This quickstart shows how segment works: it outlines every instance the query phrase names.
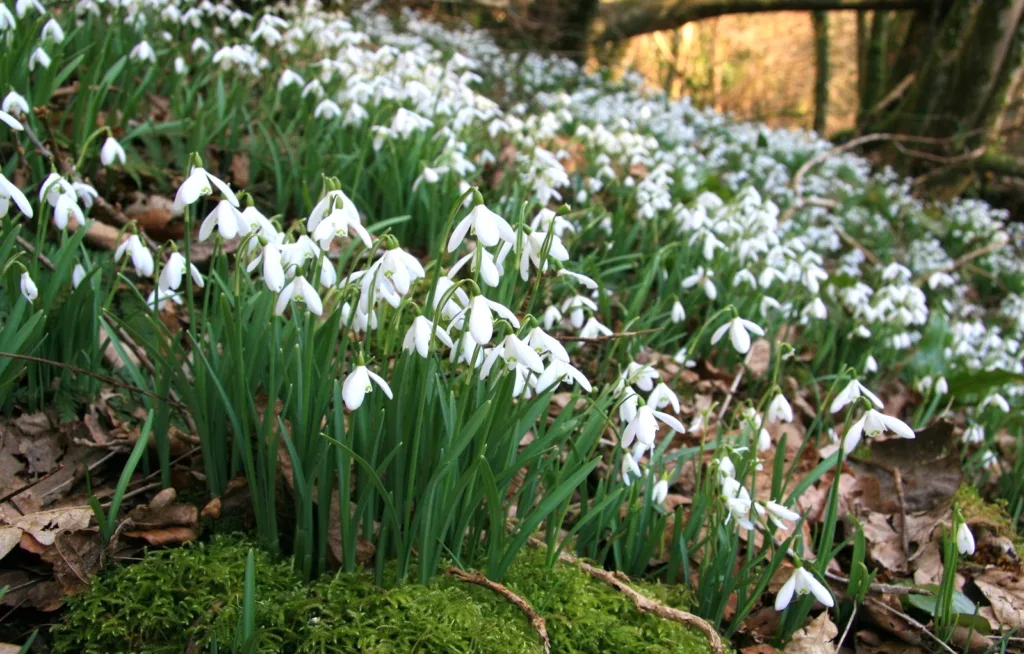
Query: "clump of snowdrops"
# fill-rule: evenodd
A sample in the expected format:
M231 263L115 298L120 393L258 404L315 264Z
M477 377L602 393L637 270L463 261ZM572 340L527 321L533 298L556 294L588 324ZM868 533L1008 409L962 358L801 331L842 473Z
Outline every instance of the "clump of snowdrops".
M443 558L478 566L497 580L532 535L543 537L551 562L564 547L631 574L698 582L701 615L731 634L756 605L775 571L788 559L797 570L775 604L784 611L783 636L800 627L815 601L830 605L822 566L836 554L836 486L821 524L802 525L801 493L878 434L907 438L955 405L968 417L963 452L969 473L998 480L1018 519L1023 507L1019 457L1012 471L993 447L999 431L1023 438L1019 419L1024 268L998 247L1018 235L1003 213L972 200L927 206L891 171L875 172L852 154L830 159L806 175L799 194L790 183L795 169L830 144L805 134L743 124L651 94L629 76L615 83L560 59L505 54L480 32L442 28L407 12L397 24L369 12L324 13L311 6L249 14L224 3L80 1L58 16L27 0L0 15L5 48L0 63L9 85L0 120L20 155L5 158L0 185L3 351L35 359L0 359L5 408L89 400L101 381L75 370L102 372L108 343L118 354L121 378L142 390L163 483L170 484L170 433L175 426L199 437L207 487L216 496L238 475L248 481L259 537L270 550L285 544L307 578L327 569L328 528L339 522L344 569L355 569L361 541L373 542L376 579L395 560L398 580L432 576ZM184 242L158 243L128 226L111 258L84 247L93 203L117 190L111 178L165 190L186 225ZM683 424L690 393L680 372L704 362L741 374L759 338L770 346L770 369ZM912 416L888 416L876 394L882 375L897 368L922 396ZM799 451L836 443L809 474L798 471L777 428L794 419L808 423ZM224 173L244 158L252 184L233 189ZM798 387L810 393L813 417L793 412ZM685 483L693 488L686 507L668 497ZM814 195L837 199L832 210L802 200ZM292 501L294 522L282 523L277 506ZM185 318L179 330L159 319L164 311ZM507 103L499 105L487 92L501 82ZM193 257L200 245L214 251L201 262ZM57 93L74 78L78 93ZM979 275L956 264L967 257Z

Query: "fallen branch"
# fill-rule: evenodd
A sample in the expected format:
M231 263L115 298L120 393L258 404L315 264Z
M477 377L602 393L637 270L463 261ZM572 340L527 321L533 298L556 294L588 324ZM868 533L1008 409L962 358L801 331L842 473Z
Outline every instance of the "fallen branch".
M605 336L591 337L569 336L556 336L557 340L565 342L600 343L608 341L659 332L663 328L653 328L635 331L615 333Z
M609 585L628 597L640 613L650 613L661 618L677 622L686 626L695 628L702 632L708 639L714 652L721 654L725 651L721 639L712 625L698 616L657 602L638 592L613 573L593 566L563 551L559 555L559 561L575 566L592 577ZM531 546L537 548L546 548L546 543L532 536L527 542Z
M536 631L541 641L544 653L550 653L550 641L546 627L546 621L533 608L526 599L514 593L505 586L489 579L477 571L468 572L452 565L446 570L446 574L457 577L466 582L486 588L500 595L520 610L528 619L532 628Z
M952 648L920 622L903 612L892 608L883 602L869 597L867 601L877 607L898 617L922 632L934 641L944 650L952 654L957 654Z

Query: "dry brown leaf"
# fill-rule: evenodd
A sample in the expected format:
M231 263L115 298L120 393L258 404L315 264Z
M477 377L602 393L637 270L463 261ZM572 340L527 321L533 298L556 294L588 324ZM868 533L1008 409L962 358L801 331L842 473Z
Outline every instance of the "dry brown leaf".
M831 641L838 636L838 630L835 624L831 621L828 612L822 612L820 615L803 628L797 631L784 650L785 654L834 654L835 648Z
M11 525L32 536L40 543L44 545L52 545L57 535L65 531L78 531L88 527L93 514L91 508L87 506L72 506L38 512L23 516Z
M906 643L888 640L883 640L878 634L868 631L860 631L855 634L854 641L854 648L855 654L926 654L926 650L916 645L911 645Z
M4 526L0 526L0 559L3 559L12 549L18 545L21 540L22 531L16 527Z
M166 488L157 493L149 503L149 508L153 510L163 509L171 504L176 500L177 494L175 489L172 487L170 488Z
M146 531L128 531L124 532L124 536L144 540L150 545L159 547L173 545L177 545L189 542L193 540L198 536L194 529L187 527L170 527L165 529L158 529Z
M745 364L752 375L756 378L762 377L768 370L771 364L771 344L766 339L760 338L753 342L745 360Z
M4 643L0 643L0 654L20 654L21 650L21 646L10 644Z
M206 504L201 511L201 517L205 519L216 519L220 517L221 511L221 497L215 497Z
M192 527L196 526L198 522L199 512L197 507L190 504L175 503L153 509L148 506L135 506L128 515L137 531L161 529L173 526Z
M909 572L908 561L902 546L902 535L889 523L889 515L873 512L866 515L862 520L863 533L869 545L869 556L880 567L890 572L903 574Z
M992 568L975 577L973 581L989 601L993 615L1001 626L1018 629L1024 628L1024 575L1018 572Z
M41 554L41 558L53 565L54 578L62 587L66 595L73 595L87 588L91 579L102 568L103 543L98 533L77 532L73 533L62 533L56 538L54 543Z

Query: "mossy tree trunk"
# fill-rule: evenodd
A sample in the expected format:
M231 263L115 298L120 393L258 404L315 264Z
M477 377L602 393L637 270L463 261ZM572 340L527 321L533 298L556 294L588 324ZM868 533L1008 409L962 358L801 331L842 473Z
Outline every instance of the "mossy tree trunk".
M827 122L829 94L829 40L828 27L829 23L827 12L821 11L816 11L811 13L813 26L815 45L815 88L814 92L815 104L813 127L818 134L824 134Z

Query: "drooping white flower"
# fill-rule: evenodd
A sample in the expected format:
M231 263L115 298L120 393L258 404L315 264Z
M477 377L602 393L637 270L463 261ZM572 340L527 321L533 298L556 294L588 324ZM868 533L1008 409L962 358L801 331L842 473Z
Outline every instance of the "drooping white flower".
M819 602L828 607L834 607L834 601L828 589L811 573L802 567L795 569L791 576L780 589L775 601L775 609L781 613L790 603L794 595L801 596L811 593Z
M559 238L552 233L545 233L537 231L532 231L523 239L519 265L520 276L523 281L529 281L529 268L531 263L540 272L545 272L548 267L548 261L541 259L547 247L546 257L561 262L568 261L569 253Z
M1002 394L998 393L992 393L985 398L981 403L978 408L979 411L983 411L988 406L993 405L997 407L1002 413L1010 413L1010 407L1008 402Z
M915 432L907 425L899 419L883 414L873 409L869 409L860 419L850 426L843 438L842 447L844 453L848 454L855 450L864 434L872 437L885 432L892 432L902 438L912 439L916 437Z
M242 217L238 209L225 199L220 201L201 223L198 235L199 241L205 241L211 236L215 228L225 240L230 240L241 234L246 233L249 229L249 225Z
M677 299L672 306L670 316L672 323L677 324L683 322L686 318L686 313L682 304Z
M662 479L656 483L652 491L652 501L657 504L663 504L667 498L669 488L667 480Z
M214 186L219 191L230 205L237 208L239 204L237 197L227 184L201 167L195 167L178 189L174 202L174 208L175 212L181 211L185 206L195 203L200 197L212 194Z
M562 320L562 314L556 306L552 305L546 308L542 315L542 323L545 330L550 330Z
M147 41L143 40L138 43L129 51L129 60L141 62L146 61L154 64L156 60L156 53Z
M865 361L864 367L865 373L874 373L878 371L878 365L876 359L872 355L868 355Z
M10 201L13 200L16 205L23 215L30 218L33 217L33 209L24 193L0 172L0 218L6 216L9 210Z
M611 336L613 333L611 329L601 323L594 317L590 317L579 331L579 337L589 339Z
M720 327L713 334L711 340L712 345L716 344L725 334L728 330L730 336L730 340L735 350L740 354L746 354L750 349L751 344L750 333L759 336L763 336L764 332L762 328L751 321L743 319L737 316Z
M435 338L448 347L454 349L454 344L447 332L438 325L434 324L429 318L421 315L416 317L405 335L403 342L403 350L411 352L415 350L421 357L428 358L431 339Z
M85 221L84 214L78 205L74 195L61 194L58 198L53 214L53 220L56 227L62 230L66 228L72 221L77 225L82 225Z
M286 277L282 262L281 253L277 244L273 243L269 243L263 248L262 257L262 267L263 279L269 290L273 292L279 292L284 288Z
M12 90L4 99L0 105L0 110L10 114L23 114L27 115L30 111L29 105L24 96Z
M660 380L660 374L651 365L634 362L630 362L620 378L625 384L634 385L642 391L647 392L651 391L654 387L654 382Z
M58 43L63 42L65 35L64 31L60 25L55 19L51 18L42 28L41 37L42 40L49 40Z
M29 70L34 71L37 66L44 69L48 69L52 61L50 56L41 47L37 47L30 56L28 63Z
M586 296L580 295L575 295L562 302L561 311L569 314L570 322L574 328L579 329L583 326L586 315L584 310L588 309L593 312L597 312L597 306L595 302Z
M130 255L136 274L142 277L149 277L153 275L154 271L154 262L152 254L137 234L132 234L120 244L115 253L115 260L121 260L126 254Z
M481 295L477 295L470 301L469 312L469 330L474 340L481 345L487 345L493 333L493 318L492 311L512 324L517 329L521 326L515 315L504 305L488 299Z
M169 256L167 261L160 273L159 284L161 288L174 291L178 290L182 282L186 267L188 265L191 276L196 286L203 289L204 283L203 278L198 268L193 264L187 264L186 260L184 256L177 252L172 252Z
M568 363L570 360L568 353L562 344L555 338L546 333L541 327L536 326L527 334L526 342L539 354L549 354L553 360L559 360Z
M387 382L378 375L363 365L358 365L344 380L342 388L342 395L345 405L350 411L354 411L361 406L367 393L372 392L372 381L380 388L389 399L393 399L393 394Z
M626 427L621 438L621 444L623 448L629 448L635 439L649 449L653 447L658 428L657 421L659 420L678 433L685 433L685 428L677 419L670 415L653 409L650 405L644 404L638 408L636 414Z
M726 519L726 523L735 520L738 526L751 532L756 528L750 517L752 502L748 491L733 476L720 476L721 491L724 502L729 513Z
M168 289L161 289L157 287L147 295L146 305L151 308L155 306L155 309L159 311L164 309L168 302L173 302L174 304L181 305L184 303L180 293L175 292Z
M758 503L758 513L768 518L779 528L786 529L787 525L783 521L797 522L802 517L797 513L789 509L774 501L766 501L768 502Z
M830 407L830 413L836 413L841 410L850 403L859 397L866 397L876 408L880 409L885 406L878 397L858 381L854 379L847 384L834 399Z
M103 166L109 166L115 161L119 161L122 166L126 163L126 154L122 146L112 136L108 136L103 145L100 152L100 159Z
M478 204L455 227L449 239L447 246L448 252L454 252L465 239L466 235L472 231L479 243L487 247L492 247L502 240L508 243L514 244L516 240L516 233L505 219L482 204Z
M290 300L302 301L314 315L322 316L323 308L321 298L314 287L303 276L299 275L292 279L281 291L275 306L275 315L282 315Z
M72 271L72 282L73 288L77 289L85 278L87 274L87 272L84 267L80 264L75 264L75 265Z
M679 413L680 409L680 405L677 395L665 383L660 382L653 389L648 397L647 402L659 410L671 405L674 412Z
M962 441L966 444L979 445L985 442L986 435L984 427L978 423L972 423L966 428L962 437Z
M34 302L38 295L38 288L27 271L21 274L20 281L20 290L21 294L29 303Z
M958 550L961 555L974 555L976 548L975 540L968 525L964 522L959 525L956 535L956 542Z
M620 472L623 483L628 487L632 482L631 477L641 477L642 473L637 462L629 452L624 452L622 456L622 460L620 464Z
M682 280L681 284L684 289L692 288L699 285L702 289L708 299L714 301L717 297L717 290L712 279L714 272L710 270L706 270L702 267L698 267L694 273Z
M766 419L768 423L787 422L792 422L794 417L792 407L781 392L778 392L769 405L766 414Z
M583 373L566 361L553 359L543 371L537 379L535 388L539 391L551 389L562 383L571 383L575 381L585 391L589 393L592 389L592 385Z
M596 290L599 286L597 282L589 276L574 272L563 268L558 271L558 276L568 277L578 282L589 290Z
M7 111L0 110L0 121L15 131L23 131L23 127L20 121L6 112Z

